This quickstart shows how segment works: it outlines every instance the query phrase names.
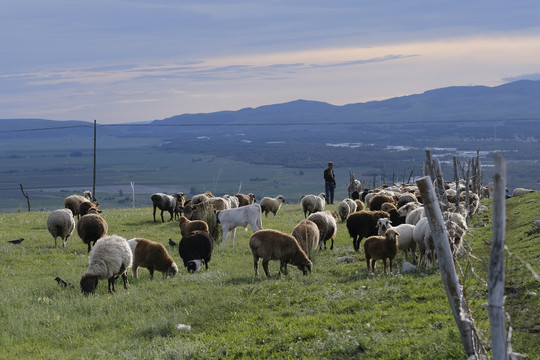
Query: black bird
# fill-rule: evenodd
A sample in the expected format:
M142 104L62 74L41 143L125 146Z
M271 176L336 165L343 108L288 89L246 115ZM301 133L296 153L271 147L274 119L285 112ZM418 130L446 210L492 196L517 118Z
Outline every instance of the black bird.
M175 246L178 244L170 238L169 239L169 245L171 246Z
M59 277L57 277L53 280L56 280L58 284L64 287L67 287L69 285L71 287L75 287L72 284L65 281L61 278Z
M19 244L25 239L23 238L18 238L20 239L12 240L7 241L11 243L14 244Z

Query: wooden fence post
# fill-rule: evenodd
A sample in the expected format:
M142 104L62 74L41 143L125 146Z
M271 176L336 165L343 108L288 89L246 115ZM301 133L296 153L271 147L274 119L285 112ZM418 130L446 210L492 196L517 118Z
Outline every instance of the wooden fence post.
M473 331L474 326L472 316L469 311L467 303L462 293L455 267L445 225L443 219L438 200L435 194L430 177L424 177L416 181L422 197L428 222L431 230L442 278L453 315L459 330L464 348L468 358L474 355L478 358L481 349L480 341L475 331Z
M28 212L32 211L31 210L30 201L28 193L25 193L23 187L22 183L20 183L20 188L23 195L26 199L27 200Z
M494 187L493 210L493 229L489 267L488 299L491 336L492 352L493 359L498 360L507 360L507 350L506 333L505 314L503 309L504 301L505 272L504 259L505 214L506 195L505 191L506 185L506 161L500 154L494 153Z

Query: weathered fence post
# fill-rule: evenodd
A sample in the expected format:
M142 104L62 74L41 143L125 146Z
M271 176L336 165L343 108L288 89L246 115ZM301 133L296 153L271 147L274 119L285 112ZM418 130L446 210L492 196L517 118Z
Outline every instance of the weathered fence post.
M506 186L506 161L500 154L494 153L494 187L493 210L493 229L490 258L489 263L489 274L488 297L490 325L491 334L492 354L494 360L507 360L507 352L505 314L503 309L504 301L505 268L504 261L505 212L506 198L505 190Z
M30 201L28 193L25 193L23 187L22 183L20 183L20 188L23 195L26 199L27 200L28 212L32 211L31 210Z
M134 182L132 181L130 181L130 183L132 190L132 207L135 208L135 193Z
M473 330L473 320L462 292L457 275L449 242L438 200L435 194L430 177L423 177L416 182L420 190L429 224L432 234L442 278L453 315L461 335L462 341L467 357L475 355L478 358L481 348L480 342L476 334Z

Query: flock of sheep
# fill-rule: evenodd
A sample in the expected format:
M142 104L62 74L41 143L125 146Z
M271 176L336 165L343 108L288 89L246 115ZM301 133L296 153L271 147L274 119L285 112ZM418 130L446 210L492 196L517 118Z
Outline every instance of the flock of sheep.
M386 186L371 190L363 190L360 183L351 176L351 184L348 197L339 203L336 211L325 210L326 202L324 194L302 196L301 205L305 219L299 222L290 234L272 229L262 229L262 215L277 214L285 200L281 194L275 198L265 197L256 203L254 194L235 194L216 197L209 192L197 195L186 201L183 193L172 194L156 193L151 196L154 222L157 208L161 211L161 221L166 222L162 213L167 212L171 215L169 220L178 219L181 236L179 254L189 272L197 272L203 264L207 270L214 246L214 240L211 234L212 227L220 226L222 230L221 244L225 246L228 236L233 246L236 228L250 226L253 232L249 240L249 246L253 257L254 271L257 277L260 259L266 276L270 277L268 266L270 260L280 261L280 273L286 271L288 263L295 266L306 275L311 272L313 251L325 249L328 240L332 251L338 227L338 220L345 224L355 252L359 252L362 239L366 238L363 248L368 271L374 272L376 261L381 260L386 274L387 262L392 273L392 263L398 252L402 250L405 260L428 268L436 263L433 240L418 190L415 185ZM65 199L65 208L52 211L47 219L47 227L57 244L57 237L61 238L64 247L75 229L84 243L88 245L89 265L80 282L81 290L84 294L94 293L99 279L107 279L109 283L109 292L114 291L115 280L121 276L127 288L127 272L131 267L133 276L137 278L139 266L147 268L152 278L155 270L162 272L164 276L175 276L178 272L178 267L163 245L147 239L137 238L128 240L116 235L108 235L108 225L100 215L99 203L92 200L92 194L85 191L84 196L72 195ZM458 253L464 236L468 230L466 219L477 211L480 200L479 195L469 191L468 209L464 205L465 184L460 184L458 190L452 182L445 184L447 209L443 212L448 238L454 253Z

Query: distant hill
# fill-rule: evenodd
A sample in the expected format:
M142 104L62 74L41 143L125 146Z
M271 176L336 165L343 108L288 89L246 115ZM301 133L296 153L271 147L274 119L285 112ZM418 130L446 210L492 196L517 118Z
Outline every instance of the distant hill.
M540 169L538 163L540 132L540 81L522 80L494 87L480 86L449 87L386 100L337 106L322 102L302 100L231 111L179 115L164 119L130 124L97 125L98 182L102 186L134 183L154 189L177 184L185 190L233 191L228 189L253 186L260 192L288 195L298 199L300 194L320 192L320 176L304 176L316 173L330 160L334 161L342 181L347 181L349 168L365 181L373 184L404 179L406 174L420 175L427 148L440 160L448 177L453 178L453 157L459 158L465 165L479 150L487 184L491 177L493 152L502 153L508 161L508 187L540 188ZM25 189L72 188L87 190L92 179L93 149L93 123L81 121L58 121L39 119L5 119L0 122L0 198L4 202L21 198L19 183L25 183ZM297 178L290 182L292 172ZM51 195L44 191L43 199ZM122 202L129 204L124 195Z

